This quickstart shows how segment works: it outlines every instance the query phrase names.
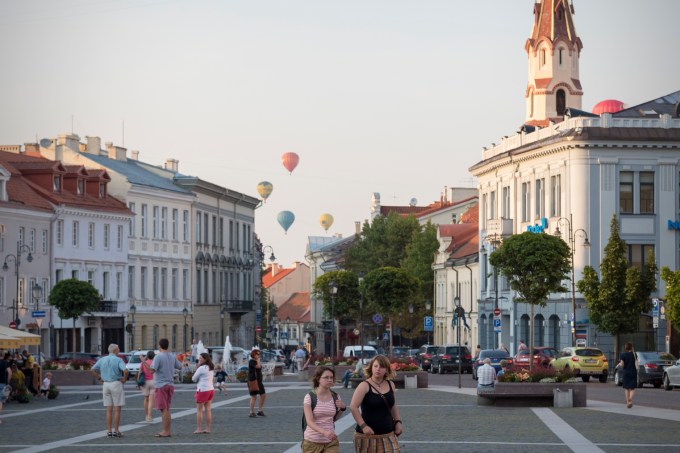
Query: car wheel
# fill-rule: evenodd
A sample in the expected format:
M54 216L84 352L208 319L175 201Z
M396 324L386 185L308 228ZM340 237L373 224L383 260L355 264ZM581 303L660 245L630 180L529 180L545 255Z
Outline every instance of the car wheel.
M664 373L663 380L663 386L665 390L669 391L673 390L673 386L670 385L670 382L668 376L665 374Z
M607 383L608 378L608 374L604 373L606 374L602 374L599 378L599 382L602 383Z
M621 386L623 385L623 381L622 380L619 372L615 372L614 378L614 382L616 386Z
M590 381L590 376L581 376L582 381L587 383L588 382Z

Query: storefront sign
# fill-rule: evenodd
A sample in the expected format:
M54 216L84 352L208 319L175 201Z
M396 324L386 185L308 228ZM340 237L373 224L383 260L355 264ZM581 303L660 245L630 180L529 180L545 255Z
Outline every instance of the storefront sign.
M540 220L540 224L527 226L527 230L528 232L537 233L543 233L548 227L548 219L546 218L541 218Z
M676 221L668 220L668 230L680 230L680 221Z

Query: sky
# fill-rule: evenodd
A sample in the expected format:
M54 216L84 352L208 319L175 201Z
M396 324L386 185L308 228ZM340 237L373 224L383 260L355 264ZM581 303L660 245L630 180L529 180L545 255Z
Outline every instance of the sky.
M179 159L179 171L256 197L259 181L270 181L275 188L267 203L256 210L256 232L284 266L303 260L308 236L353 235L356 221L369 219L372 193L380 193L383 205L407 205L413 197L423 206L439 199L444 187L476 187L468 168L481 160L481 148L514 133L524 121L528 62L524 45L531 32L534 0L26 0L0 0L0 144L21 144L72 132L82 137L91 136L140 152L140 160L161 166L167 157ZM630 106L680 90L680 40L677 35L680 0L574 0L576 30L584 45L579 63L585 111L604 99L618 99ZM297 218L286 235L275 219L279 211L292 210ZM283 168L281 154L295 151L301 162L291 175ZM322 213L333 214L335 221L327 233L318 222Z

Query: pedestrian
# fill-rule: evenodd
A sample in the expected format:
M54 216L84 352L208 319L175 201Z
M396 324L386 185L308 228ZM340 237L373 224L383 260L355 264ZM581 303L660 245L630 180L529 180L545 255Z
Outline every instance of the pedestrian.
M259 349L253 349L250 354L251 358L248 365L248 376L250 400L250 410L249 417L253 418L257 416L261 416L264 417L263 407L266 399L266 391L263 382ZM259 405L257 415L254 411L255 402L258 395L259 395ZM256 382L257 386L256 388L253 382Z
M123 385L128 376L128 372L122 359L117 355L120 351L118 345L111 343L108 348L109 354L99 359L92 368L92 372L99 381L103 381L102 391L103 395L103 403L106 408L107 437L124 437L119 429L121 412L122 408L125 404L125 397Z
M335 371L329 367L323 366L317 368L312 381L314 389L306 394L303 400L303 410L306 423L306 427L303 434L302 453L318 453L322 452L339 453L339 443L334 428L334 423L346 409L346 405L336 393L331 390L335 379Z
M619 367L622 369L623 379L623 387L626 399L627 408L632 408L633 404L633 399L636 387L637 387L637 375L638 371L636 354L633 349L633 346L631 342L627 342L624 347L624 351L620 357Z
M509 353L509 351L505 344L503 343L501 343L499 347L499 349L505 351L507 353Z
M399 452L397 437L403 433L403 424L401 420L395 394L395 387L392 381L394 373L390 366L390 361L383 355L377 355L371 359L366 369L367 379L359 384L353 395L350 406L350 410L357 424L354 437L355 452L377 451L390 452Z
M8 392L5 392L5 388L10 384L12 376L12 370L10 364L11 354L7 352L0 361L0 415L1 415L3 407L7 400ZM2 420L0 418L0 424L2 424Z
M153 411L155 399L154 394L155 394L154 375L151 368L155 354L154 350L149 350L146 355L141 357L139 372L144 374L145 381L141 389L144 397L144 406L145 420L148 424L153 422Z
M348 388L350 380L355 373L359 378L364 378L364 374L363 363L362 359L358 359L353 372L351 368L345 371L342 379L343 387Z
M38 394L33 382L34 378L34 365L35 361L33 355L29 354L27 350L22 350L23 365L22 370L25 377L25 384L27 388L34 396Z
M481 350L481 345L478 344L476 347L474 359L478 358Z
M195 396L197 411L197 428L192 434L210 434L212 419L211 407L211 403L214 397L214 389L213 385L214 373L214 365L208 353L204 352L199 355L197 368L192 377L192 381L197 383L197 390ZM204 413L205 412L206 429L202 428Z
M231 381L231 377L223 370L221 364L215 364L215 379L216 383L215 386L219 391L221 395L224 389L226 396L226 380Z
M500 380L498 379L503 375L504 375L507 370L508 363L507 360L501 360L500 363L501 368L496 375L496 380Z
M40 393L42 397L43 395L47 397L50 388L52 376L53 376L51 372L47 372L44 379L42 381L40 388Z
M161 412L162 416L162 429L160 433L155 434L155 437L171 437L171 405L174 392L174 370L178 370L182 368L182 363L178 361L174 354L168 351L169 346L169 342L167 338L161 338L158 343L160 352L154 356L151 366L152 373L153 371L155 390L154 388L155 408Z
M528 347L524 341L525 340L520 340L519 346L518 347L518 351L528 350Z
M303 347L299 345L295 353L295 360L298 372L299 373L303 372L305 357L305 351Z
M484 360L482 366L478 368L477 372L478 384L478 393L480 390L484 391L493 389L496 377L496 370L491 364L490 358L486 357Z

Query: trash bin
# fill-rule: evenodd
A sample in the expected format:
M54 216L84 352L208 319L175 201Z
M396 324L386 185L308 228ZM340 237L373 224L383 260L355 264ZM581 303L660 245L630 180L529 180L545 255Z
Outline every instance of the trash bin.
M557 408L569 408L573 407L573 396L572 389L563 390L559 389L554 389L553 391L554 397L553 406Z
M405 389L416 389L417 387L417 376L405 376Z

